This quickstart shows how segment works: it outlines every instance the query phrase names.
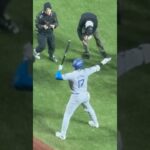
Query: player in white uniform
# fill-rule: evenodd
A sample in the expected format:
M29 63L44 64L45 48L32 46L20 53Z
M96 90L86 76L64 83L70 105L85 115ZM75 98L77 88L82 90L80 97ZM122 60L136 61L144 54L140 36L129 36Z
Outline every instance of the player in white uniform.
M83 60L78 58L73 61L73 66L75 70L73 72L65 74L61 74L62 67L60 64L59 69L59 71L57 71L55 76L57 80L68 80L71 90L71 95L68 103L66 107L62 123L61 131L60 132L56 132L56 137L61 138L59 139L64 140L66 139L66 135L69 124L70 119L77 108L82 104L86 109L86 110L89 114L91 120L88 122L91 127L99 128L99 125L95 112L90 103L90 95L88 91L87 90L87 84L89 75L90 75L98 71L100 71L100 66L98 65L93 66L93 67L82 69L83 67Z

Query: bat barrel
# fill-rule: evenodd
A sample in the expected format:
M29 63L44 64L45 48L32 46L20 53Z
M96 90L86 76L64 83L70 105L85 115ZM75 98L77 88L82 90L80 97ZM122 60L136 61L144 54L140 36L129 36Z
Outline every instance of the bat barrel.
M68 41L65 51L63 58L61 62L61 64L62 66L65 60L66 55L68 51L71 41L72 40L68 40Z

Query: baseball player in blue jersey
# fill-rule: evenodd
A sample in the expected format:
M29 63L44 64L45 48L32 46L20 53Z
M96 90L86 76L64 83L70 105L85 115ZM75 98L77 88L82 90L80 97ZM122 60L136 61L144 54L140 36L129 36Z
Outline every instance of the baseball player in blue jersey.
M70 119L74 113L75 111L79 106L79 105L83 105L90 117L90 121L87 123L92 127L98 128L99 127L99 123L98 121L94 110L90 103L90 95L88 91L87 92L87 87L88 77L92 74L98 71L100 71L100 65L96 65L92 67L83 69L83 65L84 63L82 59L78 58L74 60L72 66L74 67L74 71L70 73L62 74L61 71L63 67L64 66L60 65L58 70L55 75L55 78L58 80L68 80L71 90L71 95L68 103L66 107L62 123L61 130L61 131L56 132L56 137L60 138L61 140L65 140L66 138L67 131L69 124Z

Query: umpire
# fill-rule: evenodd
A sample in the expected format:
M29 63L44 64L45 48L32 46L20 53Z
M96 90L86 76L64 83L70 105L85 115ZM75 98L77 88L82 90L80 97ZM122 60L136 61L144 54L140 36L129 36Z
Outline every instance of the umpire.
M55 37L53 32L56 27L58 26L58 22L56 13L52 11L52 7L50 3L48 2L47 1L44 5L43 11L37 16L36 21L36 27L38 31L38 45L34 50L34 54L35 58L40 59L40 53L44 50L46 46L46 41L48 45L48 49L49 59L55 62L57 62L57 60L55 56L54 57L55 45Z
M101 42L97 31L98 23L97 16L94 14L90 12L87 12L82 14L80 19L79 22L77 29L77 31L79 38L82 42L84 51L83 56L84 57L88 59L90 58L90 56L88 46L88 42L92 37L93 36L96 42L96 44L99 50L100 54L104 58L103 61L109 62L111 59L111 57L108 57Z

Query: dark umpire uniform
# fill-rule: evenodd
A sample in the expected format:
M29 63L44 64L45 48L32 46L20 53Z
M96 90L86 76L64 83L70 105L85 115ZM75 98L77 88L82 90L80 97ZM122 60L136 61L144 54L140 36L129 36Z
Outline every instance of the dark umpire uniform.
M83 56L87 58L89 58L90 57L89 52L88 45L88 41L85 41L84 38L85 36L89 36L93 35L94 38L96 42L96 44L98 48L101 55L105 58L107 57L107 55L101 42L97 31L98 23L97 16L95 14L88 12L82 14L77 28L77 32L80 40L81 40L83 44L84 52ZM93 22L92 23L92 25L90 25L86 26L87 21Z
M46 41L48 45L48 48L49 58L53 61L57 62L57 60L54 55L55 47L55 37L53 31L58 25L58 23L57 16L55 12L51 11L50 15L46 14L46 10L49 8L50 9L52 9L51 4L48 2L44 4L44 11L43 11L37 16L36 21L36 26L38 30L38 45L34 51L34 53L35 57L40 59L40 53L44 50L46 46ZM47 29L44 28L44 25L48 26L47 27ZM55 26L53 27L53 29L51 25Z

